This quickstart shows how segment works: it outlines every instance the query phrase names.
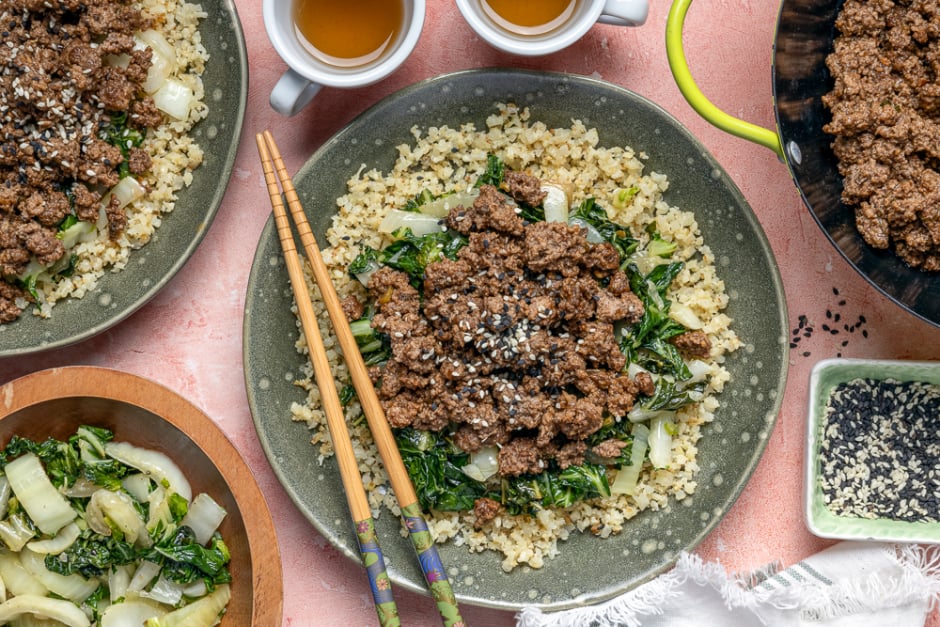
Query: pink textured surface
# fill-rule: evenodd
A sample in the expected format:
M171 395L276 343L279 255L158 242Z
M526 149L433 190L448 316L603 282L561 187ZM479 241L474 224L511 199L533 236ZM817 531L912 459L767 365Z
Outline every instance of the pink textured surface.
M527 59L504 55L483 44L464 23L453 2L430 0L422 40L410 60L397 72L379 85L352 91L324 89L311 106L291 120L280 116L268 107L267 95L284 66L266 39L259 1L235 0L247 39L251 76L248 109L238 158L225 200L202 245L181 272L152 302L116 328L81 344L31 357L0 360L0 383L42 368L76 364L103 365L147 376L183 394L207 412L233 440L255 472L273 512L283 558L285 588L284 625L364 625L376 622L362 569L338 553L301 516L278 483L258 443L247 406L241 360L241 330L246 284L254 248L269 211L253 135L267 127L274 132L289 168L294 172L317 147L375 101L412 82L450 71L478 67L513 66L595 76L633 90L657 102L687 126L721 162L750 203L770 238L783 275L792 329L803 314L819 329L829 308L850 322L864 314L869 335L816 333L794 350L783 408L764 457L740 499L696 552L733 570L755 567L777 559L789 565L831 544L808 533L802 520L801 483L804 420L809 371L817 360L831 356L936 359L940 331L916 319L883 298L844 262L805 210L784 165L770 151L720 132L698 117L681 96L669 72L664 45L668 1L653 0L647 25L634 29L597 25L576 45L549 58ZM685 39L691 70L709 99L728 112L764 126L774 124L770 71L777 3L761 0L697 2L688 13ZM405 625L439 625L432 601L400 589L397 602ZM514 625L513 613L465 606L463 615L471 625ZM934 613L927 625L940 627L940 618Z

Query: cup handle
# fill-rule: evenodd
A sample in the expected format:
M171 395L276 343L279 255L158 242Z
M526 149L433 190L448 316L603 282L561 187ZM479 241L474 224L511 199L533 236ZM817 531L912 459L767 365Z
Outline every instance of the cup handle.
M272 90L269 100L273 109L286 116L294 116L307 105L321 88L320 84L312 82L292 69L288 69L281 77Z
M623 26L639 26L645 23L648 16L649 6L648 0L607 0L598 21L607 24Z

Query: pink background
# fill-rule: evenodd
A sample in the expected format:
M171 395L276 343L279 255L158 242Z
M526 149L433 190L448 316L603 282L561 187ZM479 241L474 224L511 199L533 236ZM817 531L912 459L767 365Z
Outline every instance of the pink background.
M597 25L580 41L563 52L540 59L515 58L488 47L467 27L452 1L429 0L422 40L406 65L382 83L358 90L323 89L312 105L291 120L270 109L267 96L285 66L269 44L263 26L260 0L235 0L246 35L251 74L248 106L240 150L226 197L203 243L185 267L153 301L114 329L78 345L25 358L0 359L0 383L42 368L79 364L107 366L149 377L184 395L210 415L231 438L251 466L270 504L279 538L285 580L284 625L364 625L377 623L362 569L332 548L299 513L278 483L260 447L247 406L242 367L241 329L246 284L254 248L269 211L253 135L266 128L273 130L291 172L346 123L377 100L413 82L447 72L476 67L507 66L553 70L597 77L638 92L664 107L690 129L716 157L747 198L769 236L783 276L792 329L802 314L819 330L829 308L851 322L864 314L870 336L816 333L791 354L788 384L781 414L760 465L739 500L697 551L705 559L718 560L730 570L747 569L778 559L788 566L832 543L810 535L803 524L801 498L806 393L810 369L818 360L833 356L936 359L940 330L923 323L883 298L851 269L820 231L803 205L784 165L769 150L722 133L698 117L681 96L669 72L664 43L668 1L653 0L647 24L635 29ZM696 3L688 13L685 40L691 71L710 100L730 113L765 126L773 126L771 83L772 44L778 4L767 0L724 0ZM440 624L431 599L398 589L398 605L405 625ZM512 612L465 606L462 613L470 625L514 625ZM927 624L940 627L936 613Z

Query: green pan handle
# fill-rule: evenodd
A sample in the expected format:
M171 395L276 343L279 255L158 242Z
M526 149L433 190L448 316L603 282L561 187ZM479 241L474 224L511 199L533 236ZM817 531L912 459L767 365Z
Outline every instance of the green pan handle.
M768 129L745 121L726 113L710 102L698 87L692 76L687 63L682 42L682 34L685 18L692 0L674 0L667 18L666 33L666 41L667 55L672 73L681 92L694 110L706 120L723 131L769 148L782 158L784 157L781 142L777 133Z

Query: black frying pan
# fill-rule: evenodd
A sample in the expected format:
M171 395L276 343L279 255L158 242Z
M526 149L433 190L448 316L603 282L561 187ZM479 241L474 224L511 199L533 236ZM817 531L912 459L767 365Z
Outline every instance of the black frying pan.
M777 132L742 121L723 112L710 103L694 83L684 56L681 37L684 19L692 0L674 0L667 23L667 49L670 65L680 90L695 110L707 120L721 129L769 148L784 160L799 191L814 218L842 255L879 291L911 313L940 327L940 275L912 269L891 252L873 249L862 238L855 226L854 210L841 201L842 179L837 169L837 160L830 147L831 138L821 128L830 118L820 99L834 84L824 61L831 51L835 31L834 22L844 0L782 0L776 30L772 72Z

